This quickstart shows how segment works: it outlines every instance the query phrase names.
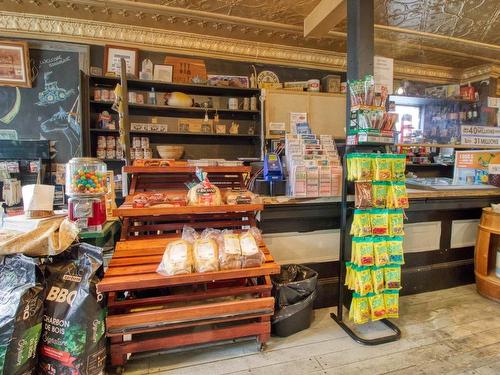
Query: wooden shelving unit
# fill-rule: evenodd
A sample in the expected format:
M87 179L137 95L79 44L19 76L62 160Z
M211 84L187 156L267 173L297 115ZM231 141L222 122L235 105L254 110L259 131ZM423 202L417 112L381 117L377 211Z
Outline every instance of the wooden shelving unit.
M258 245L265 257L264 263L257 267L165 276L156 271L170 242L178 239L185 224L199 230L206 228L226 228L239 231L250 225L255 225L255 214L264 208L262 204L202 206L133 208L130 195L124 204L113 212L123 219L122 239L116 246L115 252L103 279L98 285L98 291L108 295L108 316L106 320L106 334L110 339L111 366L124 366L129 354L155 350L175 349L184 346L202 344L246 337L255 337L261 345L269 339L271 328L270 319L274 312L274 298L270 296L272 287L270 275L279 273L280 267L274 260L265 244L260 239ZM125 166L125 170L132 175L132 179L137 186L144 176L160 177L164 188L173 193L177 192L178 182L187 179L196 168L190 167L145 167ZM229 184L233 184L233 176L250 172L248 167L206 167L207 171L218 176L229 178ZM143 190L154 191L157 185L153 183L149 185L143 180ZM175 182L166 183L164 177L173 176Z
M500 148L500 147L491 146L471 145L446 144L425 143L421 144L407 144L404 143L400 144L395 144L395 146L402 147L416 147L443 148L464 149L496 149Z

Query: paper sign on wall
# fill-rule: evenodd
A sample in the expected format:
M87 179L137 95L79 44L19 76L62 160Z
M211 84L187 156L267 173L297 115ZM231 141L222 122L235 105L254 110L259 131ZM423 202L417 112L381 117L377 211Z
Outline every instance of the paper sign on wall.
M473 145L490 146L496 146L500 147L500 128L496 127L487 126L467 125L461 125L461 144L475 146Z
M375 92L381 92L381 87L384 86L387 88L389 94L393 93L394 67L394 60L391 58L387 58L379 56L374 56L374 72L375 88Z

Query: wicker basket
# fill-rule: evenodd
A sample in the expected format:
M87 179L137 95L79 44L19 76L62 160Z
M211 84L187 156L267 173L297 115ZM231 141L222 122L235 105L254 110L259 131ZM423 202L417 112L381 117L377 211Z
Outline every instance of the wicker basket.
M157 150L162 159L173 159L177 160L181 158L184 152L184 148L183 146L171 145L157 145Z

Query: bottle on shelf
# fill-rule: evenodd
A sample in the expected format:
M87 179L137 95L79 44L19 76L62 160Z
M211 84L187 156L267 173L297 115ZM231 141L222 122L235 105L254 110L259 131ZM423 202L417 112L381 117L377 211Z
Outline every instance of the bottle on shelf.
M477 120L478 118L478 112L476 104L473 105L472 116L473 120Z
M154 88L154 86L148 94L148 104L152 105L156 105L156 94Z

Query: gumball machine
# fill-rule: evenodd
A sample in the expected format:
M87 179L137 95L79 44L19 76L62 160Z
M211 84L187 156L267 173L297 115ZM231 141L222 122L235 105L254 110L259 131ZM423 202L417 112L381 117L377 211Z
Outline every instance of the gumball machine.
M83 231L88 232L92 232L101 231L103 225L106 221L106 212L105 195L107 191L106 176L107 169L105 164L100 160L96 158L72 158L66 165L66 194L70 197L68 201L68 212L70 220L77 223L78 227Z

